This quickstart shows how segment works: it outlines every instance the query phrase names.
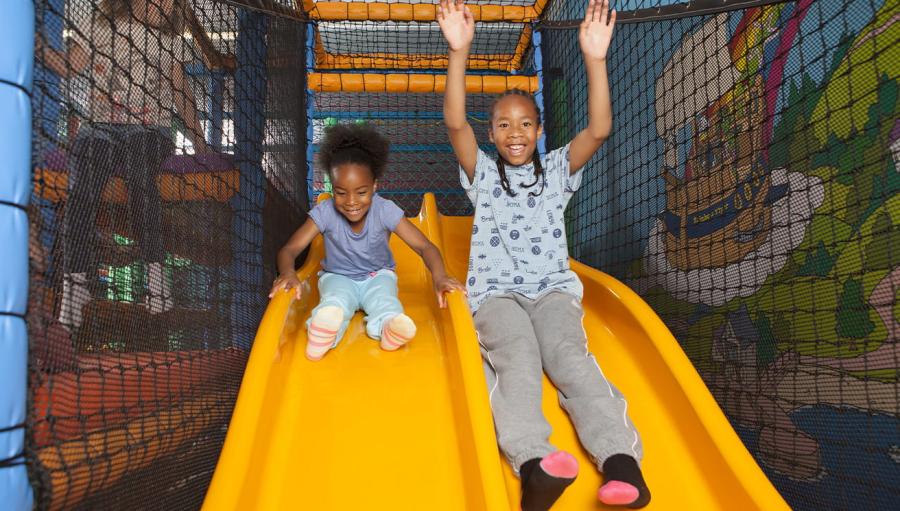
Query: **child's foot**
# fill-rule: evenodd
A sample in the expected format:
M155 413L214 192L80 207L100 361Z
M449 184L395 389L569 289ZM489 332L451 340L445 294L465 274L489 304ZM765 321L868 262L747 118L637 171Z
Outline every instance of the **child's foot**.
M563 492L576 478L578 471L578 464L576 459L570 454L564 451L557 451L542 458L535 458L524 463L520 470L522 489L521 511L547 511L556 502Z
M400 314L387 321L383 328L381 338L381 348L387 351L394 351L400 348L412 340L416 333L416 327L411 318L404 314Z
M636 460L631 456L624 454L616 454L604 461L602 470L604 475L605 482L598 491L598 499L604 504L614 506L622 506L635 509L644 507L649 503L651 496Z
M343 320L343 311L340 307L334 306L326 306L319 309L311 319L308 329L308 338L306 350L306 355L309 360L316 361L321 359L334 345L338 331Z

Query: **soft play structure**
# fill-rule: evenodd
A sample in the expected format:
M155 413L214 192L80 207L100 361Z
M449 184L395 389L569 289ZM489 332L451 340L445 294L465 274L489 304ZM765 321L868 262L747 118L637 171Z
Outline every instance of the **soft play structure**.
M267 299L278 250L332 185L315 158L327 126L368 122L391 140L391 156L378 193L394 201L442 252L450 274L465 281L473 210L463 190L441 115L448 51L436 21L436 0L333 1L302 0L7 0L0 18L0 255L0 508L14 510L517 510L520 483L498 449L478 341L464 295L452 293L446 310L437 307L428 272L417 255L393 238L402 303L419 328L415 340L393 353L367 338L358 313L341 343L320 362L305 359L306 321L315 303L323 243L319 238L296 263L305 294ZM900 3L896 0L617 0L618 20L608 60L614 132L585 168L584 181L565 214L572 267L584 283L584 331L605 375L622 391L644 444L643 471L654 496L647 510L893 510L900 494L900 249ZM472 0L477 28L466 79L469 120L484 151L495 153L486 136L493 98L512 87L532 92L542 110L541 153L564 146L587 122L587 86L577 33L588 0ZM601 510L595 494L602 481L581 446L551 384L545 380L543 409L553 428L552 443L578 456L581 473L553 510Z

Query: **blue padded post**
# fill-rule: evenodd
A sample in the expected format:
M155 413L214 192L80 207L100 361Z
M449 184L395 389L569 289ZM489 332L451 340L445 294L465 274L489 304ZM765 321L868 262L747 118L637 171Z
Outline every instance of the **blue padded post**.
M538 89L534 96L541 113L541 124L543 125L545 121L544 94L544 77L542 57L542 51L541 44L542 36L541 32L537 30L536 24L532 24L532 42L534 49L534 66L537 74L538 82ZM546 153L546 133L543 133L538 141L537 148L538 152L542 155Z
M316 116L314 105L314 91L307 89L306 94L307 125L306 134L307 186L308 203L311 209L315 204L315 199L314 178L315 174L314 159L314 150L313 146L314 138L314 125L313 120ZM314 69L315 59L313 51L313 41L315 41L315 27L311 24L307 24L306 29L306 44L304 62L304 72L310 71Z
M34 40L34 9L32 0L8 0L4 5L4 16L0 17L0 119L0 152L4 161L0 166L0 238L4 244L0 268L0 501L4 509L29 510L32 506L32 494L25 465L24 448L25 431L28 339L25 318L28 290L28 219L26 210L31 190L31 99Z
M65 137L72 137L71 133L61 133L60 126L69 127L65 117L69 108L78 108L77 104L67 101L62 86L62 78L53 71L40 63L41 56L36 56L33 72L33 84L31 96L33 131L32 140L33 168L44 166L44 155L65 143ZM34 31L39 32L48 47L65 54L66 48L63 37L65 5L66 0L44 0L36 14L37 24ZM54 247L58 233L59 210L50 201L32 193L29 200L37 204L43 228L40 237L44 247ZM57 267L51 250L48 255L46 275L50 277Z
M218 70L211 70L208 75L208 85L210 93L207 105L209 116L209 121L206 135L210 143L210 148L215 151L220 152L223 150L222 144L224 112L224 94L225 88L224 83L225 77L223 72Z
M263 243L263 211L267 182L262 168L263 142L267 80L267 47L266 38L267 20L262 14L242 10L239 15L239 32L236 44L237 68L235 74L235 113L234 117L236 144L235 158L240 173L239 192L231 202L234 211L232 248L233 258L232 331L234 346L246 349L250 348L267 299L264 293L260 293L263 277L262 247Z
M46 145L36 149L41 150L48 150L60 144L59 133L60 118L63 114L62 104L66 103L61 86L61 78L48 68L38 65L34 70L34 81L42 85L34 91L32 104L36 111L40 123L38 127L42 140ZM65 5L65 0L47 0L41 11L41 23L38 28L47 46L65 54L65 46L63 40L63 32Z

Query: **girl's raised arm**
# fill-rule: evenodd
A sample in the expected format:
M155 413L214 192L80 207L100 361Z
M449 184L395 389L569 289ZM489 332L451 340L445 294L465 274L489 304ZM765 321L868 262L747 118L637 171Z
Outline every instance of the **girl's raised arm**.
M579 40L583 55L588 82L588 105L589 121L587 127L576 135L570 146L569 155L570 173L574 173L587 163L608 137L612 126L612 115L606 63L607 55L614 27L616 16L615 10L609 12L609 0L591 0L587 8L584 20L580 27Z
M443 34L449 45L449 58L444 100L444 121L448 129L449 138L457 159L471 181L474 175L478 147L474 132L466 118L465 103L466 88L465 79L467 60L474 35L475 26L473 16L463 1L442 0L436 15Z

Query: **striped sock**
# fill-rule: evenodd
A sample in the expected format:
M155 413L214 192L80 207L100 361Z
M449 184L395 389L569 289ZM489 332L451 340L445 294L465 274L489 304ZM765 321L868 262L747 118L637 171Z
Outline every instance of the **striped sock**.
M334 346L339 328L343 320L343 312L341 308L336 306L325 306L318 310L313 317L308 328L308 338L306 350L306 355L309 360L316 361L320 359Z
M404 314L400 314L390 319L383 327L381 339L381 348L387 351L394 351L400 348L412 340L416 333L416 327L412 319Z

